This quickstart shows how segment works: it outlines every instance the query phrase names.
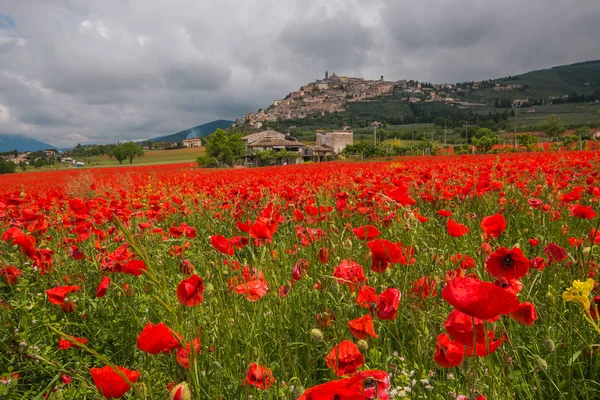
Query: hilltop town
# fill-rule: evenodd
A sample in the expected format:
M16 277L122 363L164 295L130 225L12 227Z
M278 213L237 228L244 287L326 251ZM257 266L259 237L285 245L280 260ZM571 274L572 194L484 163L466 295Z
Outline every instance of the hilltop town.
M237 125L250 124L253 128L260 129L264 121L272 121L309 118L323 116L328 113L345 112L349 103L366 101L383 96L399 96L411 103L425 103L438 102L457 105L461 107L470 107L485 106L485 104L465 101L459 93L468 93L492 86L494 91L513 91L521 89L523 85L513 84L506 84L500 81L469 82L460 84L445 83L441 84L434 84L412 80L386 81L382 75L379 80L370 80L353 77L339 76L334 73L330 74L326 70L324 79L318 79L290 93L283 99L274 101L268 108L249 113L236 121ZM523 99L518 102L525 103L529 99Z

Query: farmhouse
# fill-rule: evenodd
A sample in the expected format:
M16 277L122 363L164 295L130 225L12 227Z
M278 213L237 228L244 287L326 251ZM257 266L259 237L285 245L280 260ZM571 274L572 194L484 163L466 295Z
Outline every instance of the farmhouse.
M191 139L186 139L182 141L183 145L183 147L187 148L200 147L202 146L201 139L199 138L195 138Z
M275 153L283 151L297 154L295 158L289 160L290 163L299 164L303 162L304 152L305 145L289 138L284 134L271 130L267 130L245 136L241 139L245 142L245 162L247 166L260 165L259 153L270 151ZM289 161L280 160L282 164Z

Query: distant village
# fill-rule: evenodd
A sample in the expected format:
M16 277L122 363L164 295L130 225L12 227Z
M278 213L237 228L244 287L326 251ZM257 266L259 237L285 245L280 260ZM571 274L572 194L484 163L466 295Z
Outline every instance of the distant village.
M324 79L320 79L303 86L298 90L290 93L283 99L274 101L272 105L255 113L251 112L244 117L235 121L237 126L248 125L255 129L260 129L266 121L274 122L279 120L300 119L323 116L327 113L344 112L349 103L363 101L382 96L389 96L394 95L406 98L406 102L417 103L440 102L448 104L455 104L461 107L469 107L484 106L486 105L459 100L457 94L461 92L468 92L492 86L494 91L511 91L521 89L522 85L512 84L504 84L498 81L473 82L458 84L447 83L439 84L432 84L412 80L386 81L382 75L379 80L371 80L336 75L335 73L330 74L326 70ZM521 99L516 102L526 103L530 99Z

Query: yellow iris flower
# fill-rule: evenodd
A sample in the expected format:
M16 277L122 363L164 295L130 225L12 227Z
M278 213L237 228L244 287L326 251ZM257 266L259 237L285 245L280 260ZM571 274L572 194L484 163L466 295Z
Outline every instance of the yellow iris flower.
M584 310L588 310L590 306L590 302L589 295L593 289L595 283L593 279L589 278L584 282L578 280L574 280L571 287L568 288L563 292L562 297L565 301L575 303L580 305Z

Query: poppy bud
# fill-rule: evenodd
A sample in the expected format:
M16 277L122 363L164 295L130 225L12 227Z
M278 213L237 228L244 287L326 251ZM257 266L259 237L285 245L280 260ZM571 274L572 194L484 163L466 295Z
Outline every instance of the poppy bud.
M590 251L591 251L591 247L584 247L582 251L585 256L589 255Z
M497 330L496 329L496 325L497 326L496 322L489 322L487 323L488 329L489 329L493 331Z
M520 248L520 243L517 243L513 246L516 248Z
M214 286L210 283L205 283L204 292L203 291L204 297L208 298L212 297L212 296L214 292Z
M315 328L311 330L311 335L313 340L318 341L322 341L323 339L323 334L321 330Z
M181 382L181 383L175 386L171 391L169 396L169 400L190 400L192 399L190 391L187 382Z
M547 292L546 295L547 300L553 305L556 301L555 295L551 292Z
M548 339L544 342L544 346L546 350L550 353L554 351L556 347L554 341L550 340L552 339Z
M367 341L363 340L359 340L357 344L357 346L360 352L364 354L365 353L368 351L369 347Z
M304 392L305 391L304 387L300 386L292 385L290 389L290 394L291 392L292 399L296 399L300 397Z
M537 360L538 365L543 371L547 370L548 366L547 362L543 359L538 357Z
M346 239L343 243L343 247L347 249L351 249L352 247L352 241L350 239Z

